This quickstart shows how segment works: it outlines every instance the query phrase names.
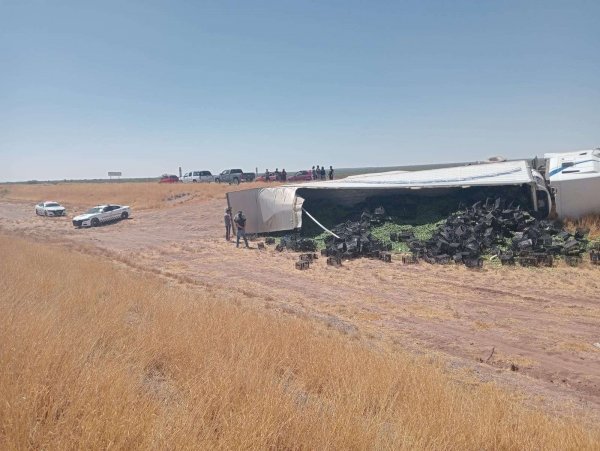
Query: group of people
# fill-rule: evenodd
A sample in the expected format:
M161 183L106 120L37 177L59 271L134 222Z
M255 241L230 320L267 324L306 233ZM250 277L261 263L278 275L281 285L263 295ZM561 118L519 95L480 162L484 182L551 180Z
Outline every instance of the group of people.
M312 167L312 179L315 180L326 180L328 174L329 180L333 180L334 176L334 171L332 166L330 165L329 169L327 172L324 166L319 167L319 165Z
M331 164L328 170L323 166L316 165L318 166L313 166L311 172L312 180L316 181L321 180L323 181L328 179L333 181L334 175L334 170ZM266 169L264 175L264 181L267 182L275 181L280 182L287 182L287 173L284 167L281 172L277 167L274 172L270 172L269 169Z
M240 242L240 238L244 238L243 239L247 249L249 246L245 231L246 223L246 218L242 211L238 211L236 215L232 217L232 211L230 207L225 208L224 221L226 232L226 240L229 241L231 240L232 224L235 225L236 238L236 247L239 247Z
M265 179L266 183L271 181L271 176L275 176L274 182L275 181L279 181L283 182L287 181L287 173L284 167L281 172L280 172L277 167L274 173L270 173L268 169L265 170Z

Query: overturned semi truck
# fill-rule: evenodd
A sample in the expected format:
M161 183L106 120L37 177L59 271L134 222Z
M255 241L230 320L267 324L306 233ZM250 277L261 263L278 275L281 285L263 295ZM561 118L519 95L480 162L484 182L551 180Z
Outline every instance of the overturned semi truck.
M440 169L413 171L397 171L357 175L338 180L303 183L253 189L227 193L228 204L234 211L243 210L247 218L247 231L251 233L264 233L295 230L302 227L303 207L315 201L326 200L335 204L347 206L357 205L374 196L385 196L422 198L450 196L459 192L475 192L492 189L501 196L512 190L528 200L527 209L541 218L556 214L560 218L575 218L592 213L600 213L600 149L556 154L546 154L541 161L523 160L479 163Z
M315 201L326 200L336 204L348 206L356 205L374 196L384 196L439 197L446 196L455 191L510 187L518 189L529 197L532 211L539 212L541 216L547 216L552 208L552 199L543 177L528 161L515 161L479 164L420 171L397 171L359 175L332 181L313 182L252 189L227 193L228 204L234 211L243 210L247 218L246 231L252 233L264 233L294 230L302 227L302 214L304 205Z

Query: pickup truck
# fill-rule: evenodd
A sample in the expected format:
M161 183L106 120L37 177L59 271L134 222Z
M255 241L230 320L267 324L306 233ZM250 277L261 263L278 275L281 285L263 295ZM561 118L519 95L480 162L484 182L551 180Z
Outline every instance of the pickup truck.
M240 169L228 169L223 171L219 175L215 176L215 182L220 183L227 183L237 185L242 182L252 182L255 178L255 173L245 173Z

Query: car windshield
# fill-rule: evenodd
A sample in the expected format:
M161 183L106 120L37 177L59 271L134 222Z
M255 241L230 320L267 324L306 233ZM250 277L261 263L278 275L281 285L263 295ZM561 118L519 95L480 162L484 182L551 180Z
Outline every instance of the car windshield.
M102 211L102 207L94 207L90 209L85 213L87 214L98 213Z
M52 202L50 203L46 203L46 207L59 207L61 206L57 203L52 203Z

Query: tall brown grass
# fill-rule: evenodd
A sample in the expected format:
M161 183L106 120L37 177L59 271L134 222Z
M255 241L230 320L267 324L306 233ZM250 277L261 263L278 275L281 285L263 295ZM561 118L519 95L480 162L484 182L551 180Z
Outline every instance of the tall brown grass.
M264 183L256 182L237 186L225 184L195 184L124 183L86 183L10 184L4 185L0 191L0 199L30 202L34 203L45 200L53 200L71 207L83 207L106 203L128 205L138 210L161 208L180 201L224 199L226 192L258 187L265 187Z
M600 239L600 215L589 215L582 218L575 220L570 219L565 222L566 227L571 230L574 230L578 228L589 229L589 238L595 240Z
M379 351L300 319L291 319L245 306L242 299L227 301L210 298L210 293L172 286L162 280L115 267L110 263L58 248L0 235L0 449L459 449L597 449L600 439L598 430L586 430L573 419L553 419L540 412L526 409L516 398L489 384L467 387L452 381L441 367L423 359Z

